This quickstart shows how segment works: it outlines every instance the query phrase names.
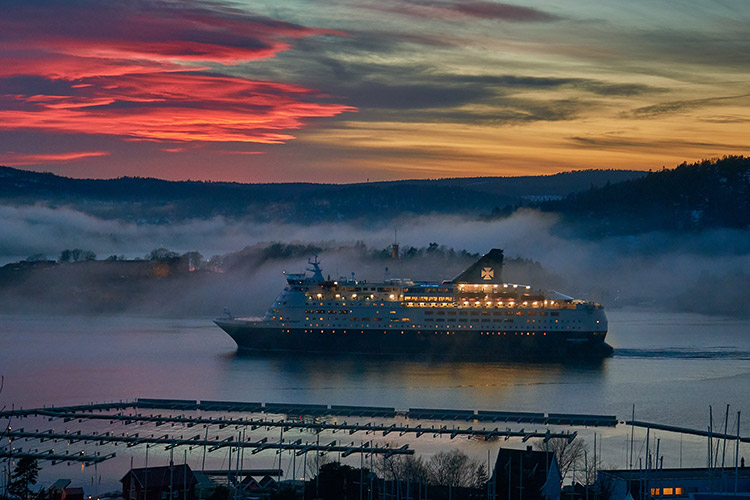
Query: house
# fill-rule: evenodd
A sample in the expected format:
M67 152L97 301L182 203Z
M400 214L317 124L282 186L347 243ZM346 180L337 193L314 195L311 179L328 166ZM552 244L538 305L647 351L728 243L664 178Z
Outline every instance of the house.
M252 491L261 489L260 483L252 476L248 475L241 481L240 485L243 490Z
M217 484L213 481L207 475L200 471L192 471L196 479L196 485L194 489L196 498L201 499L206 499L210 498L217 488Z
M270 475L265 475L259 482L260 488L266 490L275 490L279 487L277 481L273 479Z
M168 466L132 469L120 480L123 485L123 499L128 500L196 500L195 487L198 482L193 472L187 464L177 465L172 464Z
M68 487L72 480L68 479L57 479L49 488L48 492L50 500L83 500L84 496L83 488L79 487Z
M71 483L71 479L58 479L49 487L48 492L49 496L51 500L61 500L63 497L65 488Z
M64 489L61 500L84 500L84 491L82 487L68 487Z
M738 468L735 475L735 468L676 468L678 469L638 470L604 470L598 472L596 487L611 500L644 500L648 499L671 500L694 500L711 498L727 500L736 496L750 500L750 468Z
M558 464L553 452L536 451L530 445L524 450L501 448L498 453L490 482L490 486L494 491L495 498L500 498L512 500L559 500L562 480Z

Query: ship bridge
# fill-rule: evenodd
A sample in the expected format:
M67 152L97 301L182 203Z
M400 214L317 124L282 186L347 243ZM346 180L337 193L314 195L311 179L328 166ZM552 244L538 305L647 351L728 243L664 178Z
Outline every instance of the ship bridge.
M431 284L424 283L420 284L414 284L403 288L403 293L404 301L423 302L453 302L455 298L455 291L452 285L444 284Z

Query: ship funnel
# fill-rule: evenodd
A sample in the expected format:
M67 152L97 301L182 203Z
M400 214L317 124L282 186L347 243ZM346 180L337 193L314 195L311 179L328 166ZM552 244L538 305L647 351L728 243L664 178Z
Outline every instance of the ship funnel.
M476 284L480 283L495 284L502 284L502 269L504 256L502 249L493 249L484 255L476 262L470 266L460 274L450 281L452 283L467 283Z

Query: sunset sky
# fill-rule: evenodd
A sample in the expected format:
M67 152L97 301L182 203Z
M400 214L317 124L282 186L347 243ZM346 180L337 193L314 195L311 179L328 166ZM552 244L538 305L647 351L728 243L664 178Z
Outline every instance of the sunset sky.
M0 18L0 164L76 177L148 176L157 178L254 182L357 182L411 178L545 174L585 168L654 169L726 154L750 154L750 10L746 0L602 0L497 2L482 0L240 0L236 1L112 0L5 0Z

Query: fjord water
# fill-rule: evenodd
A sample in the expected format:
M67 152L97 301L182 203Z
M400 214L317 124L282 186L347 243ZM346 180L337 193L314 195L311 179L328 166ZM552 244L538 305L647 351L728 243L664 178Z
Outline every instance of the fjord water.
M446 362L412 359L355 359L245 355L237 352L233 341L208 319L166 319L122 317L50 317L4 316L0 322L0 373L6 380L1 402L26 407L150 397L394 406L398 408L432 407L538 411L607 413L625 417L634 403L642 419L705 427L707 406L729 403L738 410L749 401L750 363L750 320L688 314L610 310L610 332L606 340L615 348L615 355L599 364L587 365Z
M634 405L637 419L703 429L708 425L708 406L713 404L715 421L723 421L726 404L731 404L730 428L737 410L750 417L750 320L702 316L695 314L609 310L610 327L608 342L616 349L613 357L592 365L449 362L409 359L355 359L246 355L238 353L232 340L208 319L160 319L137 317L49 317L3 316L0 321L0 374L5 378L0 407L31 407L125 400L139 397L387 406L402 409L424 407L617 415L620 420L629 419ZM622 453L629 430L601 431L610 455L606 462L622 466ZM695 437L686 448L686 463L701 464L704 442ZM672 441L670 466L676 466L677 441L682 458L682 439L672 436ZM423 439L421 449L430 449Z

